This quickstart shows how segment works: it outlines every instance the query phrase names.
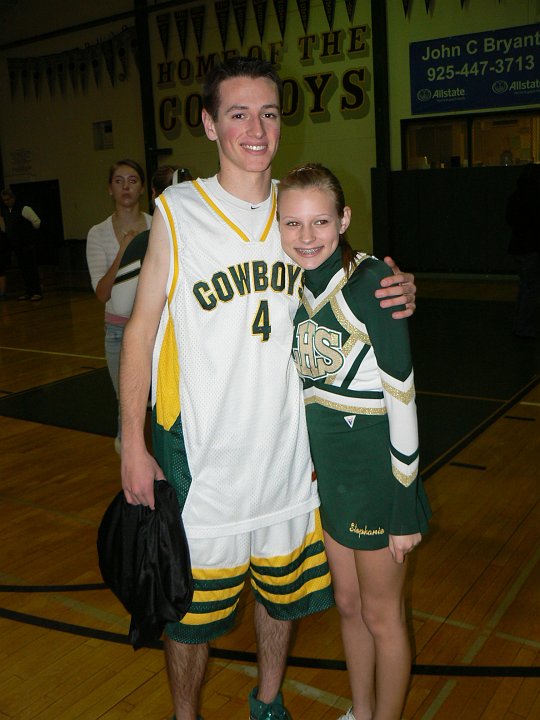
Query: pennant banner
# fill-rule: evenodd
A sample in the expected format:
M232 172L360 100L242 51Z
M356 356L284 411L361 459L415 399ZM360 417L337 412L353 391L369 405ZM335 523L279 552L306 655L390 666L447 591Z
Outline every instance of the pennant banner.
M431 0L425 0L426 12L428 13L430 8L430 4Z
M175 21L178 37L182 52L185 57L187 40L188 22L188 10L180 10L174 12Z
M228 32L229 12L230 3L229 0L216 0L214 4L218 27L224 51L226 48Z
M128 74L128 62L129 42L129 38L123 33L115 38L114 43L115 52L118 59L119 59L122 72L117 78L121 81L126 81Z
M78 78L79 87L83 93L86 93L88 88L89 72L89 57L86 52L77 50L75 53L76 71Z
M465 2L465 0L461 0L461 8L463 9ZM499 1L500 3L500 0Z
M112 85L114 86L116 77L115 73L116 69L115 54L113 43L111 39L108 39L103 42L101 46L103 54L105 65Z
M402 0L403 4L403 7L405 16L407 16L409 10L410 0Z
M286 26L288 0L274 0L274 6L282 39L284 38Z
M71 83L71 86L74 93L78 91L79 87L78 78L78 72L76 51L71 50L73 51L69 51L68 58L68 71Z
M37 100L41 94L41 88L43 76L43 64L41 58L30 58L30 73L33 81L34 93Z
M137 48L135 27L123 29L119 34L98 43L80 48L75 48L55 54L29 58L7 58L11 93L14 97L20 82L25 99L31 86L36 99L41 96L45 78L50 97L54 96L57 87L63 96L66 91L68 77L73 93L87 92L91 76L99 89L102 81L102 66L104 62L113 87L117 79L123 81L128 77L130 49L137 61ZM119 75L116 74L117 63L120 69Z
M256 22L260 39L262 43L265 28L267 4L267 0L252 0L253 7L255 14Z
M156 18L157 25L160 38L163 50L164 55L167 60L168 56L169 47L170 25L170 13L163 14L158 14Z
M23 67L24 60L18 59L13 59L7 58L8 67L8 71L10 84L10 88L12 99L15 95Z
M233 8L233 12L235 19L236 25L240 40L242 45L244 41L245 29L246 18L247 12L247 0L232 0Z
M56 77L62 97L65 93L66 87L67 60L67 59L64 53L62 53L56 56L56 67L55 71Z
M44 57L44 70L46 78L50 96L53 97L55 93L56 67L55 58L54 54Z
M201 5L190 9L190 14L198 50L200 53L202 50L202 46L204 31L205 10L205 6Z
M310 4L310 0L296 0L299 13L304 31L307 35L308 29L309 18Z
M29 60L27 59L22 61L21 70L20 72L23 95L26 98L28 94L30 75L30 71Z
M140 69L139 62L139 49L137 35L135 30L133 30L129 44L134 61L136 66L138 70Z
M88 51L90 59L90 64L95 84L98 89L101 85L102 56L98 45L93 45L88 48Z
M356 3L356 0L345 0L345 3L348 17L350 22L353 22L354 15Z
M335 0L323 0L323 4L326 16L330 30L333 30L333 26L335 10Z

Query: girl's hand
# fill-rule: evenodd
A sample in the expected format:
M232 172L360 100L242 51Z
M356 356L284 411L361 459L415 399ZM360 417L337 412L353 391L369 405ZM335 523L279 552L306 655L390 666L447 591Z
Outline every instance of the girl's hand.
M402 564L405 560L406 554L413 550L415 546L419 544L422 538L421 533L414 533L416 534L399 536L389 535L389 549L395 561L396 562Z

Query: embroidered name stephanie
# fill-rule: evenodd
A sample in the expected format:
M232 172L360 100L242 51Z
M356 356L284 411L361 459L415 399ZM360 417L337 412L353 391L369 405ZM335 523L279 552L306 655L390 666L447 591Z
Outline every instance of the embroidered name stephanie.
M380 535L384 534L385 530L382 528L372 529L368 529L366 524L363 528L358 527L356 523L352 522L349 528L349 532L359 535L369 536Z

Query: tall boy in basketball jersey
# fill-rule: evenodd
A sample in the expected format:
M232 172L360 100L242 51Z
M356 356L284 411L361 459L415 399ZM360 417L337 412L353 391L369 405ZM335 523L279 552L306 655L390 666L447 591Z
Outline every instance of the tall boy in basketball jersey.
M311 480L311 466L301 390L291 356L292 323L300 291L300 271L282 251L275 214L276 193L270 170L280 139L281 82L271 64L259 60L236 58L210 72L203 90L203 122L207 137L217 145L220 171L214 177L172 186L158 199L133 314L125 332L121 364L122 484L127 502L154 507L153 481L165 478L176 488L189 541L195 586L194 602L184 620L166 627L165 648L169 681L177 720L196 720L200 693L208 657L208 642L232 628L242 587L248 574L255 597L255 621L258 652L258 684L249 695L249 720L290 720L280 693L293 620L331 606L332 595L319 518L316 485ZM412 276L397 271L393 281L401 287L378 290L385 304L409 306L397 316L408 316L415 306ZM150 384L153 397L155 460L146 450L143 431L145 410Z

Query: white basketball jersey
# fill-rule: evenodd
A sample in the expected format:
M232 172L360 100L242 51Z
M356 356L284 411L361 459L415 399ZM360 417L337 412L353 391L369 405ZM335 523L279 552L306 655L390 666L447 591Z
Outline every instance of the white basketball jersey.
M291 357L293 318L298 305L302 271L282 251L276 218L276 194L275 185L256 235L241 218L249 217L250 205L232 197L229 203L215 178L170 186L156 203L168 225L171 253L167 303L160 324L154 354L152 385L159 423L168 431L180 413L191 478L191 483L182 518L192 537L218 536L239 533L278 522L310 511L319 504L315 483L311 482L311 464L301 385ZM165 382L165 367L175 363L177 355L179 388Z

